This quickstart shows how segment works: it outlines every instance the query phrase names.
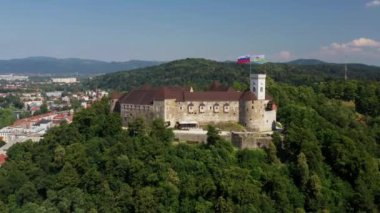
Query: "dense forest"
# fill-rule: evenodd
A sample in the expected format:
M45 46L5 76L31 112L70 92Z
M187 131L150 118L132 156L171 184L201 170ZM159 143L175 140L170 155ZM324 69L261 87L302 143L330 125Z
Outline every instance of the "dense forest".
M380 83L375 81L354 80L342 81L330 76L311 83L298 84L296 80L305 78L294 74L293 83L268 79L268 90L279 107L277 119L285 125L284 132L273 134L273 143L266 150L237 150L228 142L219 137L215 128L209 126L207 144L174 144L172 130L165 128L162 119L150 122L139 119L132 122L128 130L121 129L121 120L118 114L110 113L107 100L96 103L93 107L77 113L72 124L51 129L40 143L29 142L13 146L8 153L9 159L0 170L0 210L6 212L318 212L377 212L380 208L380 110ZM190 83L199 88L203 88L215 77L223 82L237 83L242 77L237 68L235 79L220 72L208 73L204 67ZM176 75L157 77L146 76L146 82L137 82L122 89L147 82L155 83L164 81L169 84L181 84L178 71L172 70Z
M121 91L127 91L147 83L154 85L182 85L192 86L196 89L204 89L208 87L213 80L217 80L226 85L233 85L238 89L244 89L248 87L249 83L249 65L240 65L233 62L219 62L202 59L183 59L152 67L120 72L112 73L96 77L90 81L85 82L85 85L93 89L98 88L111 89ZM293 85L311 85L317 82L322 82L343 79L344 75L344 64L333 64L325 63L308 65L288 63L290 64L272 63L267 63L263 65L252 64L252 73L266 73L277 82L286 83L290 83ZM348 64L348 79L380 81L380 67L357 64Z

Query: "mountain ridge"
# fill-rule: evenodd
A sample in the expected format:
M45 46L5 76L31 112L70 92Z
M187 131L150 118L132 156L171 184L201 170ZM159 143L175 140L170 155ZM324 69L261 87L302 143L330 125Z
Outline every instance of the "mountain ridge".
M112 61L108 62L99 60L88 59L74 58L58 58L42 56L33 56L35 57L20 58L4 60L0 60L0 74L7 74L11 73L15 74L40 75L62 75L64 72L64 75L76 74L77 73L80 75L95 75L119 71L122 70L128 70L161 64L163 62L155 61L133 60L122 62Z
M321 60L315 59L309 59L299 58L301 59L296 59L285 63L291 64L304 65L312 65L323 64L327 64L329 63Z
M179 86L186 85L194 86L200 89L206 89L213 80L217 80L226 85L240 84L249 85L249 81L250 65L240 65L233 62L220 62L204 59L188 59L177 60L155 66L126 71L121 71L98 76L87 83L90 87L126 91L140 86L146 84L150 84L154 86L171 85L175 85ZM333 64L303 65L280 63L268 63L264 65L251 64L251 69L252 73L262 73L266 72L268 76L276 81L284 83L290 83L298 85L310 85L316 82L322 82L332 79L339 80L344 78L344 68L343 64ZM365 80L371 81L376 80L380 80L380 67L376 67L357 64L348 64L348 79Z

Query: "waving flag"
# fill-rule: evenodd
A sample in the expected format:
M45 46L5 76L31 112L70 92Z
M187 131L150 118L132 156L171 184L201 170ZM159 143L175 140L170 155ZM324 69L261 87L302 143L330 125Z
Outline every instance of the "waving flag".
M246 55L248 56L242 56L237 59L237 63L240 64L245 64L250 63L250 56Z
M263 64L267 62L265 56L266 55L256 55L252 57L253 59L252 61L255 63L259 64Z

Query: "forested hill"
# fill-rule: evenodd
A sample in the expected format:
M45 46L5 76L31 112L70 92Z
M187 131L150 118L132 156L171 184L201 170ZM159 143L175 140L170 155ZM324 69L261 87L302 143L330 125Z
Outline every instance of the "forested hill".
M242 84L248 85L249 77L249 65L241 65L231 62L219 62L202 59L183 59L151 67L127 71L112 73L97 77L86 84L91 87L96 88L103 88L119 90L127 90L148 83L154 85L190 85L202 88L206 88L212 80L220 80L224 85ZM330 64L326 63L311 65L305 65L273 63L268 63L264 65L252 65L252 73L265 72L273 79L278 82L291 83L297 85L309 85L317 82L321 82L336 79L343 79L344 73L344 65L340 64ZM380 67L370 66L358 64L348 64L348 77L352 79L369 80L367 81L380 80Z
M103 61L73 58L61 59L49 57L31 57L27 58L6 60L0 60L0 74L7 74L12 73L17 74L40 75L86 75L102 74L107 73L123 70L128 70L151 66L160 64L160 62L150 61L132 60L124 62L107 62Z
M218 136L215 128L209 127L207 144L179 144L174 142L172 130L166 129L163 120L148 122L138 119L130 123L128 130L122 130L120 114L110 113L107 99L97 103L90 108L77 113L72 124L67 124L51 129L40 143L30 142L16 144L8 150L8 160L0 169L0 212L169 212L351 212L377 212L380 208L380 174L379 170L380 116L379 104L380 94L380 85L376 83L370 84L359 82L343 92L341 97L334 93L324 93L345 85L329 82L316 90L306 86L294 86L272 82L268 87L279 106L277 119L284 124L283 141L279 134L274 134L273 143L265 150L238 150ZM373 116L358 115L353 108L342 104L342 99L349 100L360 95L363 106L362 113Z

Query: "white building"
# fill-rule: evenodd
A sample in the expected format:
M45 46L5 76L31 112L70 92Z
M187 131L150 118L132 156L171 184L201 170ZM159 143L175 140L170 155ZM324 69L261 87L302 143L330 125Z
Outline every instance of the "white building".
M79 82L77 80L77 78L73 77L68 77L66 78L52 78L52 82L55 83L61 83L68 84L75 83Z
M185 87L166 87L154 88L147 85L131 91L125 95L118 99L121 116L125 125L130 121L138 117L143 117L147 119L162 118L168 126L173 127L187 128L216 123L237 122L241 124L251 131L258 132L267 132L272 130L275 124L277 107L270 97L266 96L265 85L266 74L256 74L250 76L251 82L251 89L247 91L241 92L214 82L208 91L195 91L191 88Z
M28 80L28 76L16 75L11 74L7 75L0 75L0 80L11 81L26 81Z
M63 92L61 91L54 91L52 92L46 92L46 96L49 97L59 97L57 98L61 97Z

